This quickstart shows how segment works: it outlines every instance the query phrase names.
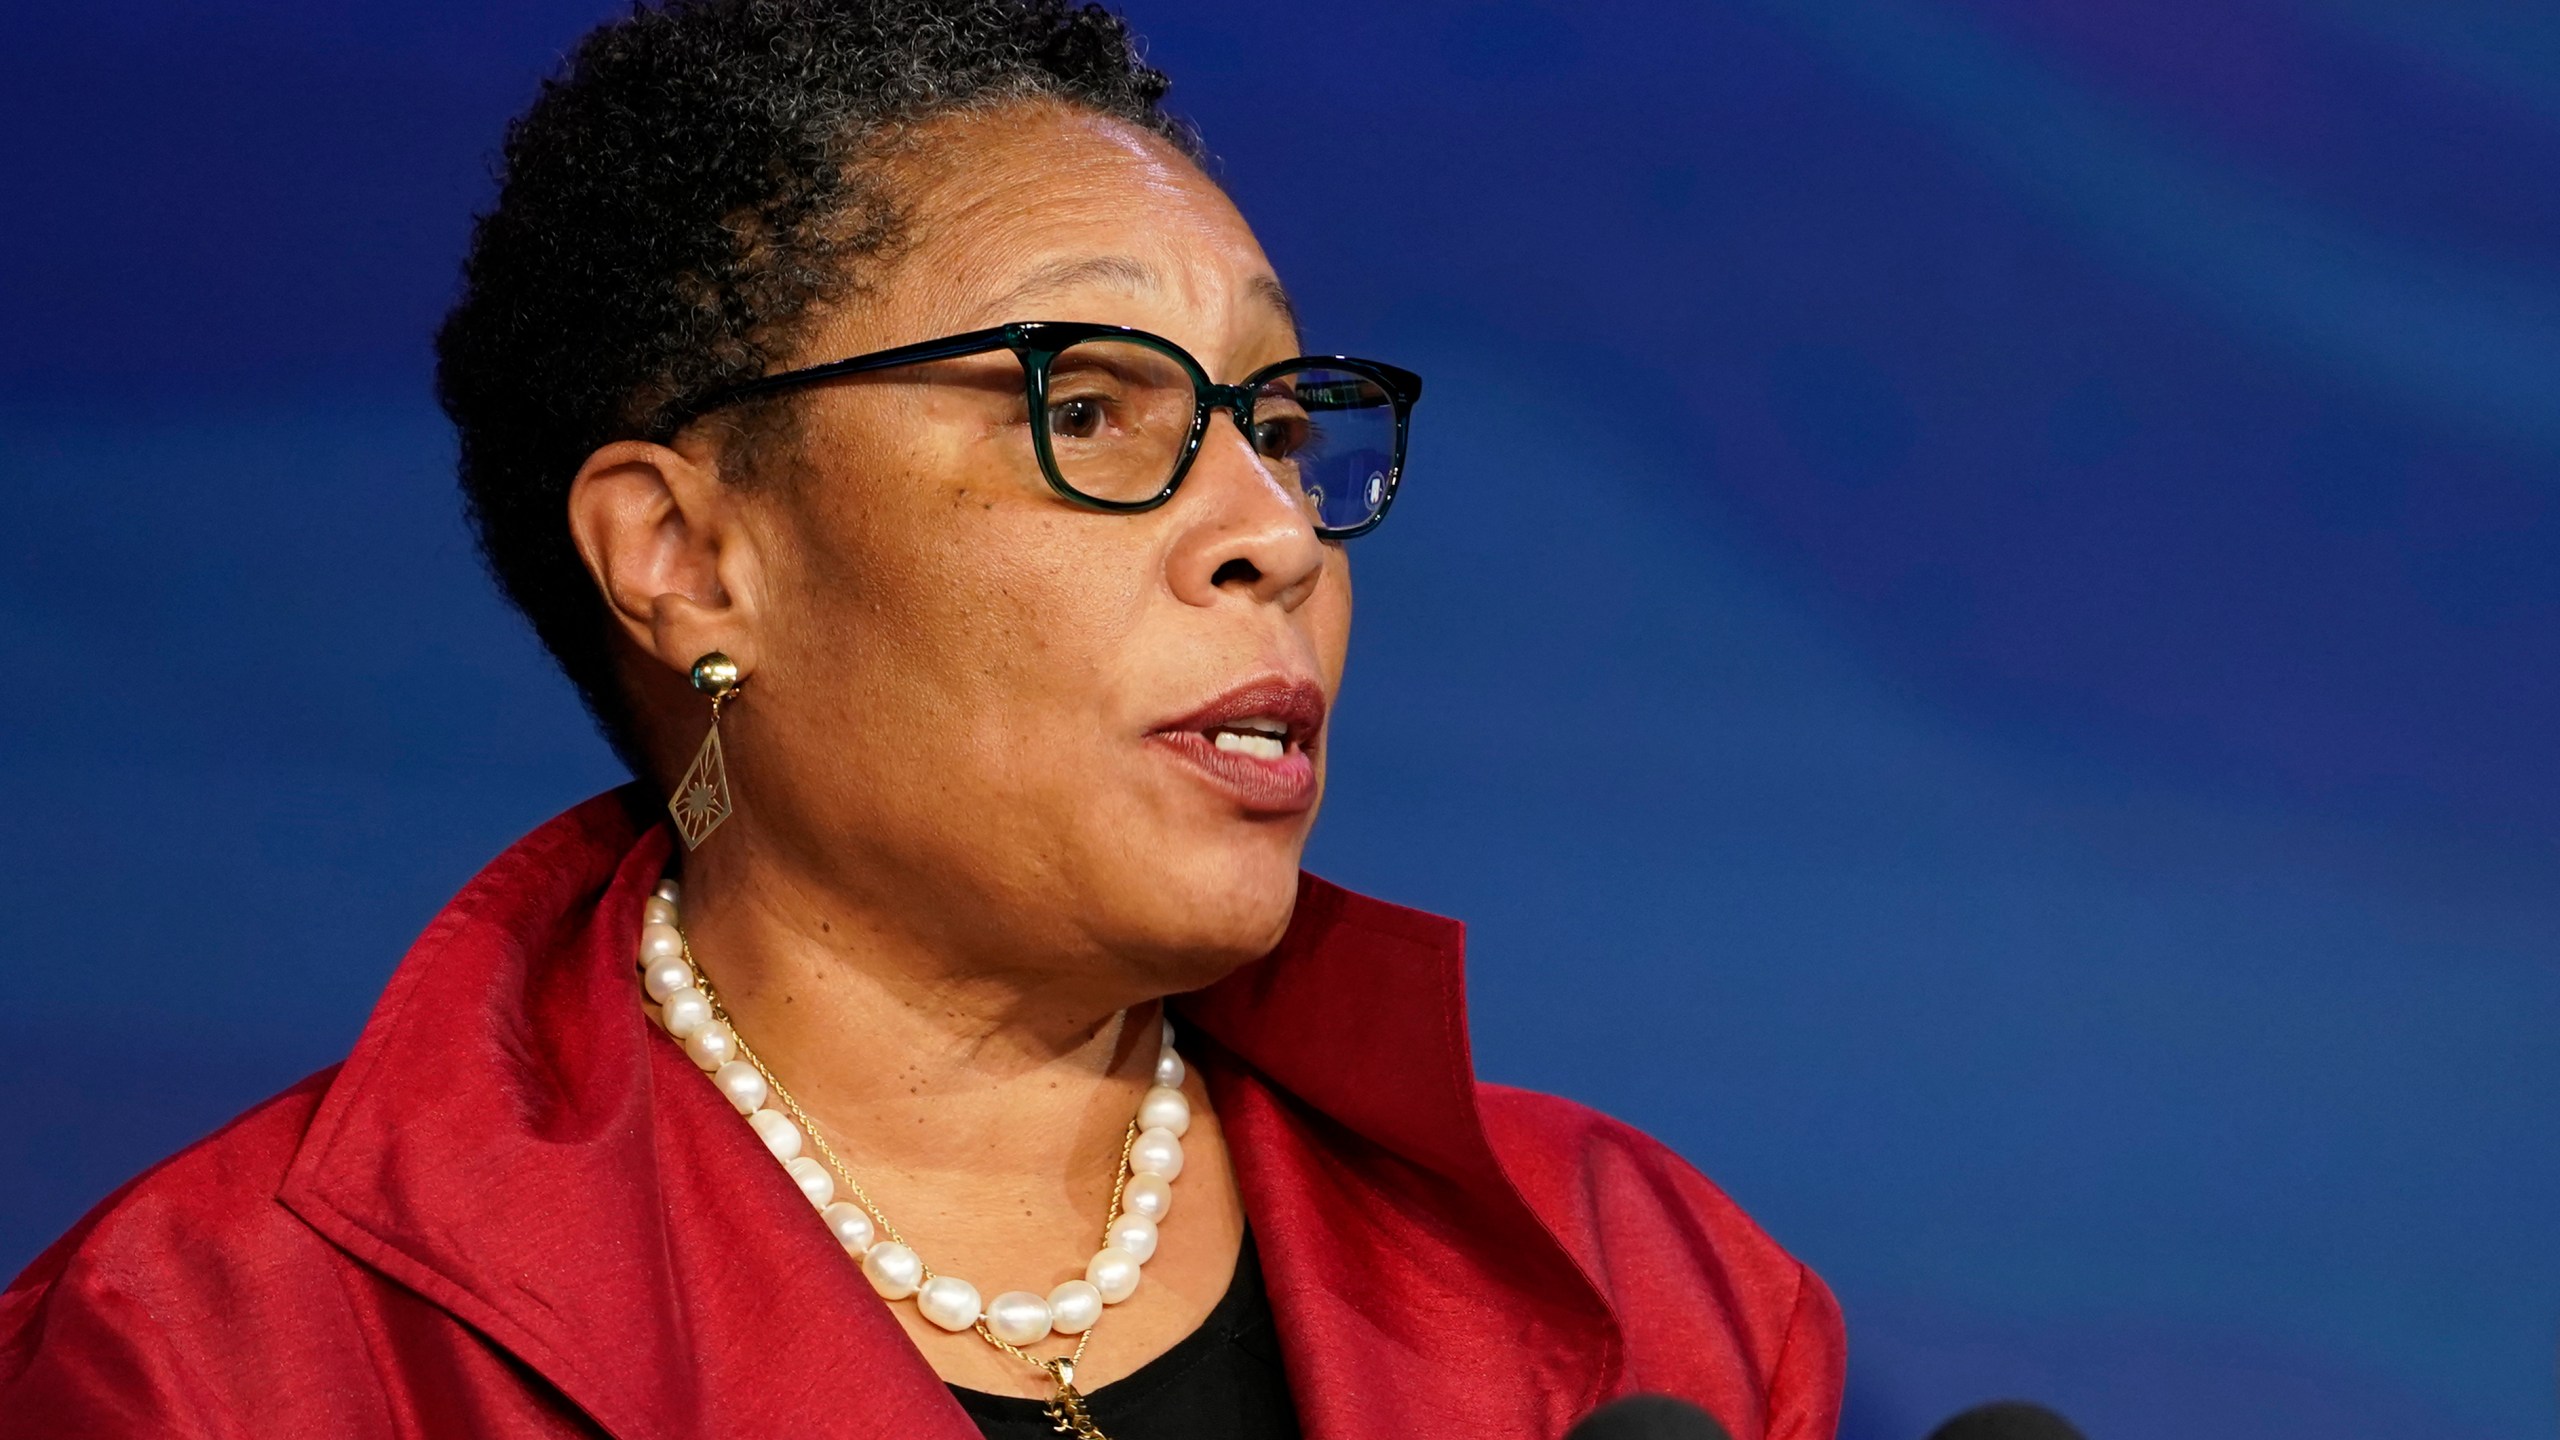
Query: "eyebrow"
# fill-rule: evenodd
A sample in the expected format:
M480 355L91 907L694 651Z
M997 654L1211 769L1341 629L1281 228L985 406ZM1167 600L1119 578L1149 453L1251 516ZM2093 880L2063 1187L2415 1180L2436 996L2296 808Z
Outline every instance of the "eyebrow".
M1281 282L1274 276L1263 274L1254 276L1248 284L1249 292L1263 300L1279 313L1290 329L1293 338L1301 337L1302 333L1298 311Z
M1124 256L1107 255L1055 262L1034 270L998 303L1005 310L1031 299L1087 284L1100 283L1131 291L1160 292L1164 287L1156 269L1139 260ZM1279 280L1268 274L1257 274L1247 282L1247 292L1276 312L1289 327L1293 337L1302 332L1297 309Z

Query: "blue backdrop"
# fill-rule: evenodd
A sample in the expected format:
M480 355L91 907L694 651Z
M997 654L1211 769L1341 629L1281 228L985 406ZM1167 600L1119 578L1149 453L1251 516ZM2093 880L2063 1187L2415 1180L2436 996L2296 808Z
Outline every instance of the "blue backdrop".
M1362 613L1318 869L1473 922L1478 1043L1489 1075L1578 1095L1664 1134L1831 1278L1850 1307L1855 1440L1902 1440L1995 1391L2046 1397L2105 1440L2549 1436L2560 1320L2560 763L2560 10L2487 0L1816 0L1261 8L1139 0L1135 12L1327 346L1405 359L1432 379L1396 523L1358 549ZM0 474L11 515L0 587L17 685L1 729L24 806L6 831L10 1043L0 1046L0 1268L12 1268L124 1176L343 1050L408 937L485 857L618 772L476 568L458 520L425 355L500 125L600 3L256 6L91 0L0 13Z

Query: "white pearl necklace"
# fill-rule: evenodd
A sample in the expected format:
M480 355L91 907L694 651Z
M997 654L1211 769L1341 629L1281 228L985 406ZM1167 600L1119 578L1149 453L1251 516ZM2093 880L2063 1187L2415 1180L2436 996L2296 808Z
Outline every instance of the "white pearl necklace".
M1139 1284L1141 1267L1153 1256L1184 1160L1181 1139L1191 1125L1190 1105L1181 1090L1187 1071L1165 1022L1154 1076L1127 1134L1102 1241L1080 1279L1070 1279L1046 1293L1011 1289L983 1302L973 1283L929 1268L870 1199L784 1088L737 1034L689 952L679 921L680 885L668 878L645 904L637 957L643 984L660 1023L745 1118L883 1299L913 1299L926 1320L954 1334L974 1329L989 1342L1052 1374L1070 1396L1074 1363L1105 1308L1129 1299ZM1078 1335L1075 1356L1043 1362L1021 1351L1055 1334ZM838 1181L854 1199L837 1199Z

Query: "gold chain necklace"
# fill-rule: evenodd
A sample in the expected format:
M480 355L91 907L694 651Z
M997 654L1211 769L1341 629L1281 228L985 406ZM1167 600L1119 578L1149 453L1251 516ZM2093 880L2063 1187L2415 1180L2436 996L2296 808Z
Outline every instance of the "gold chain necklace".
M890 1221L772 1069L747 1044L694 957L676 921L677 886L667 880L648 904L639 957L645 985L660 1007L660 1021L745 1115L835 1230L850 1256L861 1242L866 1276L887 1300L917 1295L931 1322L951 1331L967 1327L987 1344L1043 1372L1053 1389L1044 1407L1057 1432L1081 1440L1110 1440L1094 1421L1074 1379L1104 1305L1126 1299L1136 1285L1137 1266L1154 1254L1156 1223L1170 1204L1169 1182L1181 1170L1180 1134L1189 1127L1188 1103L1179 1090L1185 1070L1166 1026L1156 1081L1124 1135L1100 1248L1084 1279L1059 1286L1045 1303L1024 1291L997 1297L997 1306L1030 1304L1040 1336L1049 1333L1046 1305L1064 1312L1071 1302L1090 1308L1070 1353L1044 1359L997 1332L992 1315L979 1310L974 1286L937 1276ZM928 1304L937 1287L966 1296L965 1310L938 1314ZM859 1204L862 1218L838 1218L837 1183ZM796 1153L802 1137L826 1169L811 1173ZM871 1262L885 1252L903 1269L885 1281ZM789 1119L784 1127L761 1123L772 1106Z
M1076 1365L1080 1364L1098 1322L1080 1332L1069 1355L1042 1359L999 1337L982 1316L970 1329L988 1344L1048 1375L1055 1389L1044 1408L1056 1431L1083 1440L1111 1440L1090 1418L1083 1394L1073 1384ZM806 1135L817 1154L869 1215L887 1239L906 1246L906 1240L824 1139L823 1134L766 1064L740 1036L737 1042L739 1056L763 1075L776 1100ZM1104 1234L1107 1242L1111 1222L1116 1221L1129 1174L1130 1150L1140 1132L1134 1119L1125 1132ZM696 965L697 984L711 1003L713 1015L735 1032L735 1025ZM929 1281L935 1273L929 1265L919 1267ZM685 959L693 963L688 947Z
M982 1316L970 1329L988 1344L1048 1375L1055 1390L1044 1408L1056 1431L1083 1440L1111 1440L1091 1419L1082 1393L1074 1386L1074 1375L1098 1322L1079 1333L1070 1355L1042 1359L996 1335ZM902 1245L908 1243L824 1139L823 1134L777 1077L741 1036L737 1042L738 1055L762 1075L780 1106L797 1123L821 1159L873 1219L881 1234ZM1130 1171L1130 1151L1140 1132L1134 1118L1125 1132L1104 1231L1106 1244L1110 1227L1117 1218ZM696 965L696 982L711 1005L713 1015L735 1032L735 1025ZM928 1281L935 1273L929 1265L920 1268ZM692 964L689 946L684 957Z

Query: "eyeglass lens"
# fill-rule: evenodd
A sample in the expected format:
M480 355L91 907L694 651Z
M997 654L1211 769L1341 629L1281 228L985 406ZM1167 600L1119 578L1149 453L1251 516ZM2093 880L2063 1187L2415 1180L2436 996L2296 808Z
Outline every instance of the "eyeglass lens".
M1176 359L1146 344L1106 338L1079 342L1053 356L1049 369L1045 418L1051 457L1061 482L1098 501L1135 503L1159 494L1179 464L1197 402L1190 373ZM1327 529L1348 529L1364 523L1383 505L1395 452L1396 420L1392 399L1376 381L1354 371L1313 366L1269 377L1256 393L1249 441L1276 477L1299 488L1314 524Z

